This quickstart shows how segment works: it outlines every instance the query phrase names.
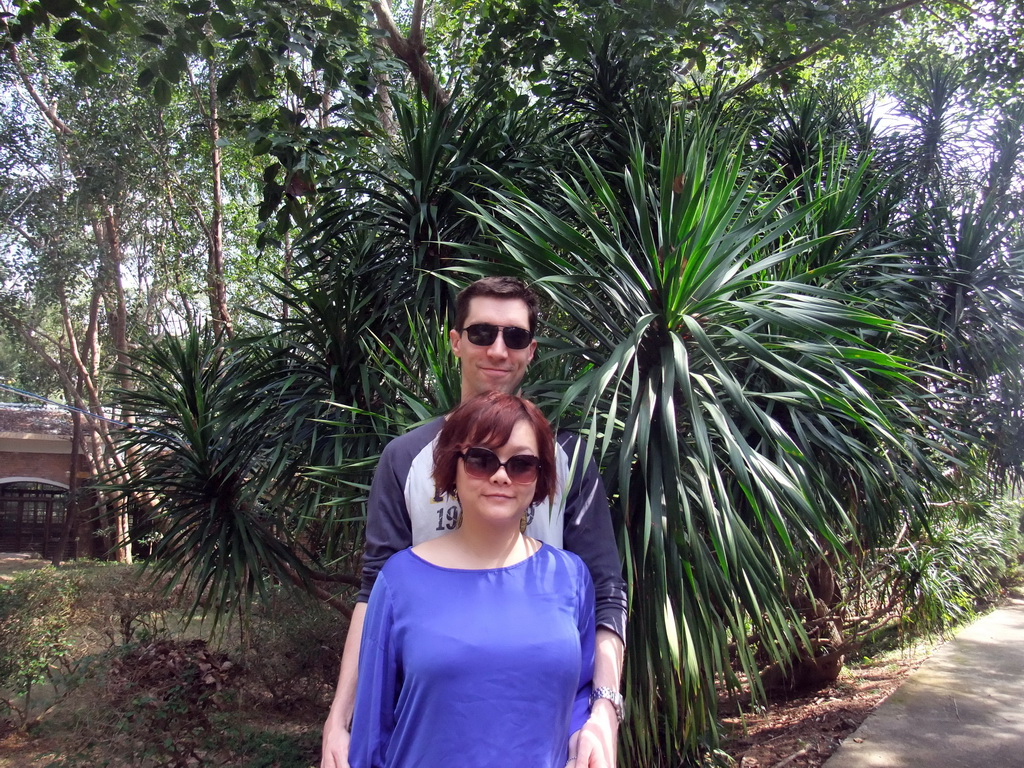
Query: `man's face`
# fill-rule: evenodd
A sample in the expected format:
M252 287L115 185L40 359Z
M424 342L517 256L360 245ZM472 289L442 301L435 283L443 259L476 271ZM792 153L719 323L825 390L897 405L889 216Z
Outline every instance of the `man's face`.
M465 331L461 334L454 329L449 332L453 354L462 361L462 401L491 390L511 394L519 389L527 367L533 358L537 342L532 339L524 349L512 349L506 345L503 333L498 333L491 344L484 346L473 344ZM465 327L480 324L506 327L512 326L529 331L529 315L527 305L521 300L479 296L470 300Z

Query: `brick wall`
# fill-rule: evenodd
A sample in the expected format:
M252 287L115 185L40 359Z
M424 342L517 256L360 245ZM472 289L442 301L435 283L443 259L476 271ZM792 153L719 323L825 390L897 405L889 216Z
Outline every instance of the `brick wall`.
M64 454L18 452L0 451L0 482L9 481L10 478L36 478L53 482L65 487L69 484L70 455Z

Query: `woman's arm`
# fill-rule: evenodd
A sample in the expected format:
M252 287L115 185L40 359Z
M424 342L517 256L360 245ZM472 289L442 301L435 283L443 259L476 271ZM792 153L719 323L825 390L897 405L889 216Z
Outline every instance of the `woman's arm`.
M352 719L352 727L348 739L348 765L352 768L383 768L385 755L395 727L394 704L396 700L398 659L394 638L394 609L386 580L381 576L377 580L367 606L358 656L358 675Z
M576 749L569 753L578 757L575 768L614 768L616 763L617 747L618 714L612 702L604 698L599 698L594 703L587 721L577 735L578 741ZM609 688L618 692L623 660L624 646L621 639L616 633L602 627L596 630L596 652L593 682L594 688Z

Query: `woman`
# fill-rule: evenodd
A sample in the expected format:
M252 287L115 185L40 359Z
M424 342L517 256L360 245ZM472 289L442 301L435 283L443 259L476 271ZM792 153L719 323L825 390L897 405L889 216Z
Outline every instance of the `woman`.
M550 426L536 407L519 397L492 391L463 403L449 415L435 445L433 477L438 490L458 497L462 520L454 531L395 554L384 566L370 596L364 629L349 759L352 768L459 768L559 768L574 761L575 732L587 721L594 655L594 594L587 568L576 556L523 535L529 506L556 493L553 438Z

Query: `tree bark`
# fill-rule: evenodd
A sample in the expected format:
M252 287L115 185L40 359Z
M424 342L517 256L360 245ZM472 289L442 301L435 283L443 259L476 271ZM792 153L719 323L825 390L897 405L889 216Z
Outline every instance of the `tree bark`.
M78 476L81 438L81 415L76 409L72 414L73 425L68 494L68 502L66 506L64 522L58 547L52 558L51 564L55 567L59 567L62 562L73 532L77 525L77 521L80 505Z
M114 376L117 383L121 388L129 388L128 370L130 365L127 338L127 310L122 275L123 256L119 235L119 223L116 213L109 203L103 202L102 207L103 216L97 231L101 253L106 257L100 268L102 291L109 331L115 354ZM113 503L111 523L114 532L113 551L118 562L132 563L129 520L123 501ZM96 424L96 431L100 434L107 449L102 452L103 465L109 469L123 466L110 438L106 422ZM97 402L92 405L97 413L101 412L103 403ZM96 344L93 357L98 365L99 350ZM93 376L98 376L100 372L97 368L92 371Z
M421 92L434 107L441 107L447 105L451 97L441 85L425 56L426 50L423 41L422 21L423 17L423 0L415 0L412 13L412 26L408 38L401 34L393 17L389 0L372 0L371 5L380 28L387 33L386 43L395 56L405 64Z
M374 76L374 98L380 123L386 134L392 138L398 136L398 127L394 112L394 107L390 95L389 87L386 78L382 76ZM383 52L386 44L378 38L375 42L376 47Z
M211 60L209 64L208 91L209 98L208 107L208 125L211 145L212 203L211 219L208 232L209 236L208 281L210 294L211 314L217 336L223 335L229 338L232 334L232 326L227 304L226 285L224 273L222 155L220 144L219 117L219 105L217 91L217 73L215 65Z

